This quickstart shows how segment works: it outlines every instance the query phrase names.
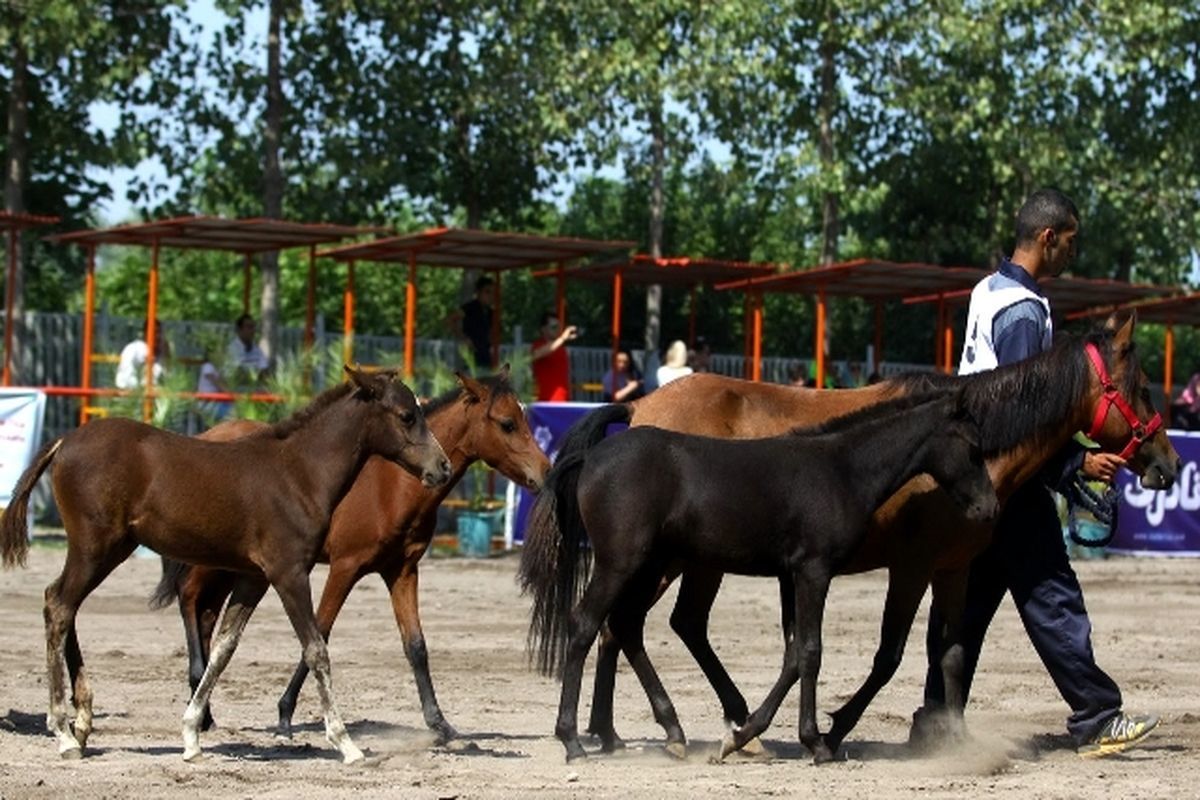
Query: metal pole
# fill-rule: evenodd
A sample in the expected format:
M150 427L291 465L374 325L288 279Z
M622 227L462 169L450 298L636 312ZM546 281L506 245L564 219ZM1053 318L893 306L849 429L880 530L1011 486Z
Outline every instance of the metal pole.
M416 250L409 250L408 276L406 287L405 330L404 357L404 371L406 379L411 380L414 374L415 337L415 314L417 299L416 274Z
M826 304L825 289L822 285L818 290L816 314L816 372L817 388L825 388L825 355L824 350L826 319Z
M347 278L344 292L343 349L343 358L344 364L352 364L353 346L352 348L354 325L353 327L355 280L355 261L351 260L347 262Z
M304 338L304 345L305 349L311 350L314 344L316 277L315 261L316 255L316 246L310 246L307 282L306 311Z
M8 260L5 291L5 314L4 359L2 377L3 386L10 386L12 378L12 354L15 322L13 318L15 299L15 286L17 270L18 237L16 226L8 230Z
M753 303L752 379L755 383L761 381L762 338L763 322L763 297L761 292L754 294Z
M95 245L89 245L87 249L85 281L85 308L84 312L81 375L81 388L86 390L91 388L95 301ZM90 394L83 394L80 411L80 425L86 424L89 416L89 405L92 399Z
M156 326L157 318L160 242L156 237L152 244L152 261L149 277L146 343L148 352L145 364L145 389L143 409L143 421L148 423L152 420L155 389L153 378L156 359L157 333Z

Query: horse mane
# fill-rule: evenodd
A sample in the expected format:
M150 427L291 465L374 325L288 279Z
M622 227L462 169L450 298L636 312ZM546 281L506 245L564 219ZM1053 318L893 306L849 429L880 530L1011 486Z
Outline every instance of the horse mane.
M304 426L330 406L352 393L355 388L351 382L341 382L335 386L322 392L307 405L301 408L285 419L260 430L248 434L247 438L254 437L284 439Z
M489 389L489 410L498 397L515 394L515 391L507 378L500 375L491 375L477 378L475 379ZM430 400L422 406L423 414L432 415L452 404L460 398L464 390L462 385L456 383L453 387L440 395Z
M1002 368L960 377L934 373L908 373L893 379L901 386L918 393L963 387L963 406L979 424L983 452L991 455L1012 449L1031 435L1059 429L1072 407L1078 403L1090 385L1091 363L1079 353L1089 343L1096 345L1111 370L1113 332L1100 329L1081 336L1067 334L1060 336L1049 350L1009 368ZM1120 390L1127 399L1137 390L1140 367L1135 349L1131 349Z
M799 426L789 430L788 435L806 436L838 433L863 421L903 410L908 410L932 401L944 398L957 388L952 381L943 389L934 389L903 395L857 409L846 414L816 424Z

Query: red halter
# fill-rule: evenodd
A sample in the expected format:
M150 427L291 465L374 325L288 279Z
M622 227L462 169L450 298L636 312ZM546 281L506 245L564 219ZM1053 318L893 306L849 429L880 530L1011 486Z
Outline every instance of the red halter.
M1103 398L1099 401L1088 437L1095 440L1103 427L1111 407L1115 405L1131 428L1130 440L1118 456L1123 459L1129 459L1145 441L1154 435L1162 426L1162 419L1158 411L1145 425L1140 421L1135 411L1118 391L1114 385L1096 345L1088 343L1085 348L1104 390Z

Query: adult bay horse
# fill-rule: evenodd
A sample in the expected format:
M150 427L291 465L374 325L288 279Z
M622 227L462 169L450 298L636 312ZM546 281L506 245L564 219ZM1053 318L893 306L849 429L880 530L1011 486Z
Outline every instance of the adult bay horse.
M530 638L544 672L552 671L561 659L563 685L556 732L571 759L585 755L577 735L576 716L584 659L605 618L652 699L656 718L670 729L679 727L674 712L646 654L643 641L644 620L666 565L678 558L741 574L789 577L795 605L786 634L784 667L770 698L779 700L799 677L801 685L800 739L817 753L822 745L815 719L815 688L821 654L821 625L827 588L834 573L861 545L873 510L916 474L930 474L973 519L992 519L999 507L980 449L978 425L963 406L961 392L952 390L903 398L864 409L818 427L767 439L733 440L688 435L643 426L604 440L589 452L557 461L535 505L521 560L520 581L534 596ZM574 611L579 578L586 577L590 562L595 568Z
M452 473L448 482L436 488L428 488L385 459L370 459L333 513L328 534L317 559L331 566L316 613L317 628L326 640L351 589L364 576L378 572L387 587L407 657L414 674L426 724L443 742L457 735L439 707L432 682L418 608L418 567L434 536L438 506L472 463L481 459L513 481L535 490L540 487L551 465L530 432L523 409L510 384L507 364L496 376L478 379L458 374L458 386L423 406L427 425L449 455ZM236 575L218 570L184 565L164 559L164 571L151 604L161 608L177 596L189 650L189 680L194 691L206 664L213 625ZM309 668L302 660L278 704L280 732L290 736L294 707ZM240 421L222 424L202 434L202 438L225 441L256 431L258 424Z
M1168 488L1178 472L1178 457L1163 431L1147 432L1144 423L1157 417L1132 344L1133 316L1126 320L1110 319L1104 330L1084 338L1064 336L1050 352L1029 362L971 378L953 378L931 374L907 375L862 389L825 391L755 384L712 375L696 375L681 379L632 404L605 407L580 424L564 444L559 457L585 451L602 438L607 425L614 420L718 436L751 437L777 433L793 421L814 422L891 397L961 381L974 383L968 401L985 422L985 443L994 447L987 461L1001 501L1038 470L1076 430L1089 430L1106 449L1119 453L1132 441L1143 441L1128 463L1148 488ZM957 638L969 561L990 542L991 525L967 522L927 479L916 479L876 512L866 542L841 571L850 573L888 567L889 584L880 643L867 684L834 717L827 739L834 752L879 688L887 682L899 664L906 639L897 632L908 630L927 586L933 585L934 602L947 624L946 649L939 655L948 686L961 693L961 660ZM662 589L683 572L671 623L718 693L728 725L737 731L746 722L748 707L707 640L707 618L721 582L721 573L705 565L676 563L668 567ZM589 730L600 738L603 750L609 751L621 745L613 725L612 698L619 644L607 635L600 645ZM667 732L672 749L682 753L682 732ZM754 740L742 734L730 736L726 749ZM1129 407L1128 414L1119 411L1112 401L1119 396ZM960 700L950 706L961 716Z
M92 727L92 701L75 627L78 606L140 543L177 560L238 572L211 661L183 716L184 759L200 755L199 727L214 685L232 655L247 620L270 585L274 587L299 638L305 661L317 675L327 736L348 764L364 757L349 736L334 703L327 647L314 620L308 575L321 548L333 511L370 455L378 455L406 468L430 487L444 484L451 475L450 461L428 428L414 396L393 371L370 374L346 367L349 381L329 390L287 420L238 441L210 442L181 436L126 419L100 419L70 433L46 447L17 483L12 504L0 520L0 544L5 565L23 561L28 548L26 512L30 493L42 472L54 461L53 489L67 535L67 553L62 573L46 590L45 614L50 705L48 723L63 757L80 757ZM64 678L69 671L76 714L73 732L68 722Z

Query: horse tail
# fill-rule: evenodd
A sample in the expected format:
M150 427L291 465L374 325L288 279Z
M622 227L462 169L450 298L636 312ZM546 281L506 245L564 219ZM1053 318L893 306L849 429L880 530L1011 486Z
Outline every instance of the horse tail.
M27 514L30 496L39 479L61 447L62 437L45 446L39 453L33 463L20 477L15 487L9 504L0 517L0 555L6 569L16 565L25 566L29 547Z
M158 584L152 593L148 603L151 610L160 610L167 607L178 599L180 586L185 579L190 569L190 565L184 562L177 561L164 556L160 558L162 563L162 573Z
M519 577L523 593L533 593L533 604L527 645L531 659L536 655L538 670L545 675L556 674L562 663L571 633L570 617L590 574L591 550L586 546L587 534L579 509L577 495L578 480L589 449L603 438L608 424L629 421L632 412L627 405L613 404L594 410L570 429L532 509L522 552Z

